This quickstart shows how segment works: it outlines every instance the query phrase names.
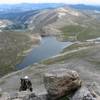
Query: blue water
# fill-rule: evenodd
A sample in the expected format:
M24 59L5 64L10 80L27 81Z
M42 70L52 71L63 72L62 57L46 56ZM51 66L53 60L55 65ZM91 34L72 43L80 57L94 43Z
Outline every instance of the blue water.
M28 66L33 64L34 63L40 62L42 60L53 56L59 54L62 50L63 49L68 46L72 44L71 42L63 42L57 41L55 37L44 37L46 38L42 38L40 45L38 45L38 46L33 48L23 60L21 63L16 65L17 69L22 69Z

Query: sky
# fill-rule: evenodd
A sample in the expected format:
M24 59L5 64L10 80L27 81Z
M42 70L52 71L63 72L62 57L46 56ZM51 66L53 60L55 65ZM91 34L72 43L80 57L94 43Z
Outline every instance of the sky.
M0 0L0 4L8 4L21 3L61 3L74 4L89 4L96 5L100 5L100 0Z

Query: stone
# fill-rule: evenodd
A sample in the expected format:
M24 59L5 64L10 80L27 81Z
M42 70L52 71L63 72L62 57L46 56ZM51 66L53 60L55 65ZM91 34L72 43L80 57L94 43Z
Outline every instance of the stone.
M100 87L98 83L96 82L90 82L86 84L89 90L92 91L93 90L96 94L100 96Z
M49 94L44 94L37 96L41 99L39 100L47 100L47 95Z
M2 98L1 96L0 100L46 100L44 98L44 94L43 96L41 95L40 97L31 92L26 91L22 91L22 92L8 93L3 93Z
M65 95L71 94L72 92L76 90L81 86L82 82L80 78L78 73L75 71L67 69L57 69L55 70L50 71L46 73L45 72L44 79L44 84L49 96L50 97L54 97L51 99L57 99Z
M33 94L35 93L31 93L26 95L21 99L24 100L47 100L47 94L37 95Z
M2 94L0 98L0 100L10 100L10 96L9 93L5 92L3 93Z
M96 98L97 97L93 95L88 89L89 88L87 88L83 86L84 87L82 87L77 91L75 93L73 97L72 96L72 100L99 100Z

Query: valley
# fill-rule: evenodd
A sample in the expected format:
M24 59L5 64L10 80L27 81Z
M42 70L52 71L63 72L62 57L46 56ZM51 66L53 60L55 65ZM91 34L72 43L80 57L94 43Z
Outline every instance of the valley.
M0 85L0 92L1 94L5 92L11 93L14 92L18 91L20 83L19 82L20 78L25 76L25 75L29 76L32 81L33 86L34 90L34 93L38 94L45 93L46 91L44 87L43 79L44 73L45 73L50 70L54 70L62 68L74 70L78 72L83 81L83 85L85 85L88 87L92 85L94 86L94 92L100 96L100 76L99 78L100 72L100 20L100 16L99 7L96 12L94 6L93 9L90 6L86 6L91 8L90 11L88 8L84 9L77 5L72 7L70 4L70 6L61 4L62 5L54 6L53 7L49 5L48 7L39 9L27 9L23 11L21 7L19 12L6 12L0 14L1 27L0 28L1 29L0 34ZM16 69L19 68L20 70ZM1 26L3 25L4 27Z
M16 66L17 69L22 69L26 67L35 64L33 63L38 63L42 61L40 60L46 59L55 55L59 54L64 48L69 46L73 44L70 42L61 42L56 39L56 37L45 37L41 39L40 43L38 43L36 47L33 47L31 51L26 55L22 61L23 62L21 62L18 64Z

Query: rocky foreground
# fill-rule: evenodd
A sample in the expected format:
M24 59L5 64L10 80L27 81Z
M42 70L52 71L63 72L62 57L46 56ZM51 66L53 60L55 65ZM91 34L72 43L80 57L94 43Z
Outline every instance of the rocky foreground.
M88 87L85 85L84 84L83 79L82 81L79 75L76 71L62 68L56 70L52 70L44 74L44 78L43 79L45 87L47 91L48 92L40 95L33 93L32 93L28 91L18 92L9 93L5 92L7 93L2 93L1 96L0 100L100 100L100 96L99 95L94 92L96 91L94 91L92 86ZM98 91L99 93L100 91L100 90Z

